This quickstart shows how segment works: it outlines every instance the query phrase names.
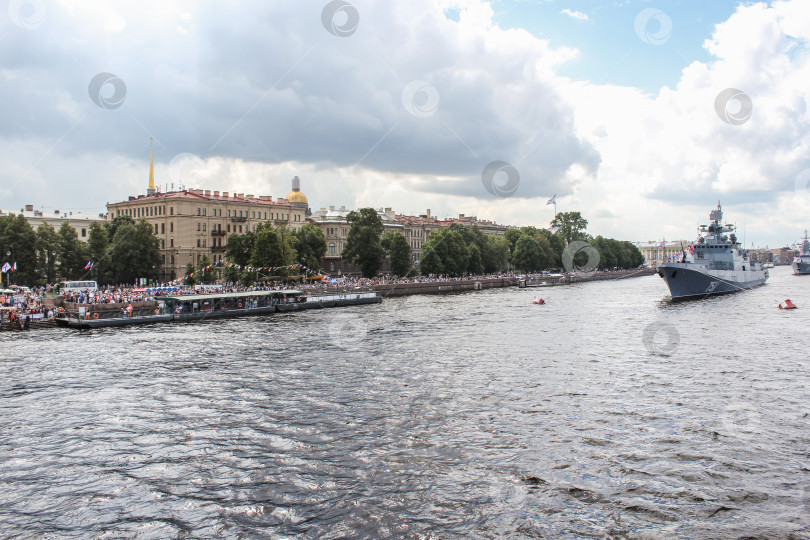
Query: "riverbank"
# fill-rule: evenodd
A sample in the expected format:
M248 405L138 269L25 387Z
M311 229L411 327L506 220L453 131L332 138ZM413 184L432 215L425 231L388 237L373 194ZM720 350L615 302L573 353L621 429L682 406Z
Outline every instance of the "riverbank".
M455 293L496 288L517 287L542 287L566 285L596 281L623 279L656 274L654 268L580 273L556 274L539 274L520 276L509 276L482 278L463 278L434 281L406 282L376 284L365 288L376 292L383 298L409 295ZM96 314L103 316L111 312L119 313L130 303L133 307L133 313L137 316L150 315L158 306L158 302L154 300L126 303L92 304L82 304L48 299L42 302L52 309L61 307L70 312L79 312L83 310L82 318L92 318ZM356 287L338 287L313 290L310 296L319 296L317 302L330 295L339 295L354 291ZM57 327L52 319L31 319L29 330L36 330ZM6 322L0 328L4 331L20 331Z
M445 280L441 281L387 284L379 284L372 287L384 297L391 297L418 294L435 294L481 290L493 288L519 287L559 286L594 281L611 280L652 275L656 273L654 268L636 269L599 272L562 274L541 274L522 276L512 276L495 278Z

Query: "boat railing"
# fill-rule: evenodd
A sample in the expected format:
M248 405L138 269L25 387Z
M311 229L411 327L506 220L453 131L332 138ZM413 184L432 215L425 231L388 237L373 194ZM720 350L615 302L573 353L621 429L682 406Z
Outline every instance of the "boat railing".
M361 286L356 287L341 287L322 289L306 290L306 296L311 297L331 296L346 295L350 295L364 293L378 293L373 287Z
M110 319L139 318L165 314L168 311L158 306L153 307L133 309L131 314L123 308L118 310L104 309L106 310L66 310L63 312L57 312L53 315L55 319L91 320Z

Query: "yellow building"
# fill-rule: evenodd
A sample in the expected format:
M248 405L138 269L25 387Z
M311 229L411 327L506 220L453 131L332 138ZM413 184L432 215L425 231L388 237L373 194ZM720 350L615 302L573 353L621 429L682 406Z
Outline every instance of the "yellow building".
M298 231L306 222L306 197L300 191L300 180L294 178L292 195L299 199L299 203L292 203L284 199L273 200L272 196L256 196L250 194L194 189L161 193L155 190L153 164L150 158L150 182L146 195L131 196L125 201L107 204L109 220L119 216L130 216L136 221L142 218L152 225L155 235L160 241L160 250L162 266L158 271L158 280L164 283L185 275L185 268L188 263L198 264L205 255L214 263L223 262L228 239L231 235L254 231L259 223L271 222L275 227L283 226Z

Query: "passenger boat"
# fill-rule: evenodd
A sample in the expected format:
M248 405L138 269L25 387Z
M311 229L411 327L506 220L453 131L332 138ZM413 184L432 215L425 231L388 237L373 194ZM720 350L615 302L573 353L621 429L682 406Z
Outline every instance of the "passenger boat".
M151 313L134 315L130 317L122 316L121 311L97 312L71 312L59 313L55 319L58 326L84 329L177 321L185 321L254 315L266 315L276 312L377 303L383 300L376 291L350 290L337 292L308 294L300 290L272 290L264 291L230 292L207 294L181 295L157 298L157 308Z

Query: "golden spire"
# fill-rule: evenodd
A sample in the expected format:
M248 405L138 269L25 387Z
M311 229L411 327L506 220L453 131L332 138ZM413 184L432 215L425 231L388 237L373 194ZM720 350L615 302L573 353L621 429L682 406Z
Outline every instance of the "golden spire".
M155 195L156 191L154 179L153 149L153 139L154 138L150 137L150 164L149 183L147 191L147 195Z

